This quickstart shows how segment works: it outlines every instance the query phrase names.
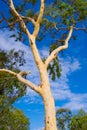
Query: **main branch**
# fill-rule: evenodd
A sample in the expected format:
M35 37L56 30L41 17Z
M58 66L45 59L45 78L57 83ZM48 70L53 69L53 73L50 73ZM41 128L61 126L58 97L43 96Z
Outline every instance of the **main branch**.
M40 88L30 81L22 77L24 75L26 75L30 73L29 71L25 71L17 73L14 72L10 70L4 69L0 69L0 72L5 72L15 76L16 78L17 76L17 79L27 86L30 87L30 88L38 93L40 92Z
M62 46L60 46L53 51L52 52L48 57L45 62L45 63L48 68L49 63L54 59L58 56L57 55L59 52L68 48L68 43L72 35L73 29L75 27L71 26L70 29L69 33L66 39L65 40L65 44Z

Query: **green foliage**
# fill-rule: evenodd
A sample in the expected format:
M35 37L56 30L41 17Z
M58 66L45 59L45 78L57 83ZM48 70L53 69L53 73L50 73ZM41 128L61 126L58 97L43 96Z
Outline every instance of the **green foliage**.
M56 117L57 125L59 129L60 130L68 130L66 129L73 130L86 130L87 128L87 113L82 109L80 109L77 113L77 114L72 113L74 114L72 114L71 110L65 108L61 108L57 110L56 113Z
M26 117L21 110L16 110L18 109L14 108L5 107L2 111L0 107L0 130L30 130L28 129L29 127L29 123L30 125L28 118L26 118Z
M85 0L56 0L52 1L49 1L51 2L45 1L45 9L43 18L41 26L41 33L46 36L47 33L51 33L51 37L55 32L56 34L59 32L55 31L55 25L59 28L64 27L68 27L73 24L76 25L78 25L78 22L82 23L81 22L87 19L87 1ZM39 11L38 11L40 7L38 7L38 10L36 6L37 6L38 0L19 0L18 2L14 1L14 3L15 7L19 14L33 18L36 20L38 15ZM25 41L25 33L21 29L19 21L14 15L12 11L10 10L8 10L9 12L8 18L7 19L9 23L9 26L10 30L15 30L16 27L18 32L17 36L16 34L11 35L14 37L16 37L16 40ZM30 31L31 26L30 21L24 20L26 24ZM41 37L43 36L41 35L40 35ZM43 34L42 32L43 29ZM45 35L44 33L45 30ZM40 39L39 37L38 39Z
M15 1L14 0L15 7L19 14L20 14L26 17L26 16L29 17L36 19L37 17L37 12L38 11L34 10L34 8L37 2L37 0L21 0L23 1L19 0L17 3L17 5ZM23 30L21 28L20 23L17 17L16 18L14 14L10 9L9 11L9 15L8 20L9 26L8 26L10 30L10 31L14 31L16 27L17 29L17 33L12 32L11 38L12 37L16 38L15 39L15 41L20 41L25 42L26 40L25 32L23 32ZM31 27L31 23L29 20L27 23L27 20L24 20L26 25L29 27Z
M74 1L72 0L68 1L70 0L63 1L65 0L54 0L54 2L50 2L50 4L48 5L46 5L43 19L43 24L41 25L45 27L44 28L46 31L45 35L46 34L48 33L51 37L54 40L59 38L59 40L61 36L65 33L67 34L68 32L68 30L71 25L78 26L78 22L80 27L81 24L83 24L81 23L87 19L87 1L85 0L74 0ZM44 27L40 28L43 29L43 28ZM65 39L66 38L62 39L65 40ZM55 27L56 25L56 29Z
M83 20L87 18L87 1L83 0L76 0L74 1L70 0L72 1L65 0L67 1L59 0L55 0L54 6L55 4L57 9L58 8L61 18L61 20L62 20L64 24L69 26L70 24L74 24L78 23L78 22Z
M25 64L24 53L22 50L17 51L19 52L15 51L14 52L14 48L12 51L11 49L9 53L8 53L2 50L0 50L0 68L7 68L12 70L16 70L17 71L18 70L18 66L23 66Z
M0 94L2 97L3 99L5 95L6 100L5 98L5 102L7 103L10 102L12 105L12 101L13 102L19 97L23 96L25 94L26 86L17 80L18 79L10 74L4 72L0 72ZM22 66L25 62L24 56L24 52L20 50L17 52L13 50L12 50L8 53L2 50L0 50L0 68L3 69L1 68L6 68L12 70L16 72L19 72L18 66Z
M68 127L68 125L71 119L72 115L71 111L68 109L62 108L56 111L56 113L57 127L58 125L59 130L66 130L66 127Z
M27 5L29 2L33 4L33 5L36 4L37 0L23 0L23 3L24 1Z
M70 26L73 25L77 27L81 25L81 28L84 21L87 20L87 1L85 0L55 0L53 1L45 1L45 9L42 21L40 28L40 31L38 36L37 39L40 42L48 36L49 36L50 39L52 39L52 44L49 49L50 53L59 46L64 45L64 42L67 36ZM14 3L15 7L19 14L23 15L24 16L30 17L34 19L36 22L37 17L38 17L40 5L38 2L38 0L19 0L18 3L15 0ZM17 17L16 18L11 10L9 10L9 14L7 19L8 21L10 30L13 31L17 28L17 33L12 33L11 37L15 37L17 42L18 41L26 42L26 38L25 31L24 33L20 26L20 23ZM52 80L55 80L57 75L57 77L60 77L61 73L61 68L57 59L56 59L49 65L48 69L50 76L51 74ZM33 32L34 26L31 21L27 21L26 19L23 19L26 25L30 32L31 33ZM75 39L73 40L76 40L76 36L71 36Z
M28 126L29 124L28 120L24 115L22 111L14 109L13 107L12 109L12 104L20 97L24 95L26 91L26 86L17 80L17 78L13 76L12 75L5 72L0 72L0 130L9 130L7 129L14 130L28 130ZM8 53L2 50L0 50L0 68L3 68L10 69L16 72L19 72L18 66L22 66L25 62L24 56L24 52L20 50L18 52L13 50L12 50L9 52Z
M79 110L78 113L73 116L69 125L69 129L72 130L86 130L87 128L87 113L85 111L81 110Z
M59 63L58 59L57 58L53 60L52 63L49 64L48 69L49 75L50 75L52 80L56 80L55 79L60 77L61 75L61 71L62 71L60 66Z

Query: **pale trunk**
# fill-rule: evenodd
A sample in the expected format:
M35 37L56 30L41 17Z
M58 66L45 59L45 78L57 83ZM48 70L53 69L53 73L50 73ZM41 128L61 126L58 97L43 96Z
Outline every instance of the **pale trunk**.
M57 130L56 121L56 116L55 105L53 97L51 93L50 88L46 88L44 92L43 98L45 111L45 129L43 130Z
M56 113L54 99L51 92L50 87L50 85L47 72L45 68L41 69L43 70L42 73L43 71L42 78L42 87L41 85L42 88L41 95L43 99L45 111L45 126L44 130L57 130L56 121Z
M40 90L39 94L42 96L44 104L45 112L45 129L43 130L57 130L56 121L56 114L54 100L50 89L50 85L48 75L46 66L42 61L39 55L38 51L36 47L35 40L34 42L33 36L30 41L31 48L34 55L34 58L38 69L40 74L41 83L40 86Z

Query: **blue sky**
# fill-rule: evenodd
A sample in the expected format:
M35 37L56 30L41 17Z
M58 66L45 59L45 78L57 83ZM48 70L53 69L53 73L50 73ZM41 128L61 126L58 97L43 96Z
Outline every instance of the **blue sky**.
M61 79L56 79L54 83L50 78L50 82L52 91L55 101L56 109L63 107L70 109L74 112L82 108L83 109L87 112L87 33L85 33L81 31L76 31L77 39L76 41L72 39L69 42L69 47L68 49L64 51L64 53L59 55L59 58L62 69L62 74L60 78ZM44 125L44 108L42 100L40 96L28 88L27 87L26 94L26 95L15 102L14 104L17 108L21 109L30 120L31 124L30 125L31 130L42 130ZM9 35L12 33L5 29L4 30L0 30L0 49L2 49L8 51L11 49L15 48L15 50L19 50L20 49L24 51L25 53L26 64L22 67L19 69L24 70L30 70L31 72L31 74L26 78L28 78L32 81L37 84L39 83L39 76L38 71L35 65L31 51L29 47L24 44L20 42L15 42L14 38L9 38ZM41 56L45 56L49 55L49 49L48 47L50 43L50 38L49 40L48 38L44 40L46 45L45 46L40 44L38 44L39 51L41 55ZM7 13L8 9L5 8L5 4L4 6L3 4L1 8Z
M62 69L62 73L61 77L54 82L50 79L51 87L52 91L55 101L56 109L63 107L71 109L72 111L76 111L80 109L81 108L87 111L87 34L86 34L83 32L79 31L78 34L76 31L76 33L78 36L76 41L72 40L70 40L69 44L69 48L66 50L65 50L63 55L60 54L59 57L60 62ZM34 92L28 88L27 87L26 95L15 102L15 106L23 111L28 118L30 118L31 125L30 126L31 130L42 130L44 125L44 109L42 100L39 96L39 95ZM9 38L10 32L7 30L1 30L0 33L0 48L8 51L11 49L15 48L15 50L19 50L20 49L25 51L25 54L26 64L22 67L19 69L26 70L30 70L31 72L31 74L26 78L28 78L32 81L37 84L39 83L39 76L38 71L35 65L30 48L22 43L20 42L16 42L15 43L14 38ZM46 45L46 47L40 47L40 52L41 56L47 56L49 53L49 49Z

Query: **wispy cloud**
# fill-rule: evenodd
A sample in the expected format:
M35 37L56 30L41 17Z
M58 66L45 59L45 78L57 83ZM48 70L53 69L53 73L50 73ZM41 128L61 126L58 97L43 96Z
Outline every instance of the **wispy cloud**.
M67 103L62 107L66 108L70 108L72 110L85 109L83 110L87 111L87 94L75 94L71 93L70 95L70 99L68 103Z
M42 128L34 129L35 130L44 130L44 127L40 127Z
M87 109L87 101L86 103L87 97L87 93L83 94L76 94L71 92L69 85L69 81L68 76L72 73L80 69L81 69L81 67L79 62L76 58L72 57L74 58L67 57L66 59L60 58L60 62L62 69L62 73L61 77L54 82L50 79L51 87L53 94L54 98L57 100L64 100L68 99L70 101L62 106L67 107L73 110L79 109L82 108ZM16 42L15 43L14 38L9 38L10 31L0 31L0 48L9 51L11 49L19 50L20 49L24 51L25 53L26 64L24 66L19 69L24 70L30 70L31 72L31 73L28 77L31 81L37 84L39 84L40 79L37 68L36 67L31 51L29 47L20 42ZM25 101L23 102L30 103L28 102L32 103L36 102L36 98L35 97L39 96L33 91L28 88L27 89L27 93L28 97L23 100ZM41 51L40 49L40 54L43 56L47 56L49 53L49 51L47 50L42 49ZM31 98L31 101L27 98Z

